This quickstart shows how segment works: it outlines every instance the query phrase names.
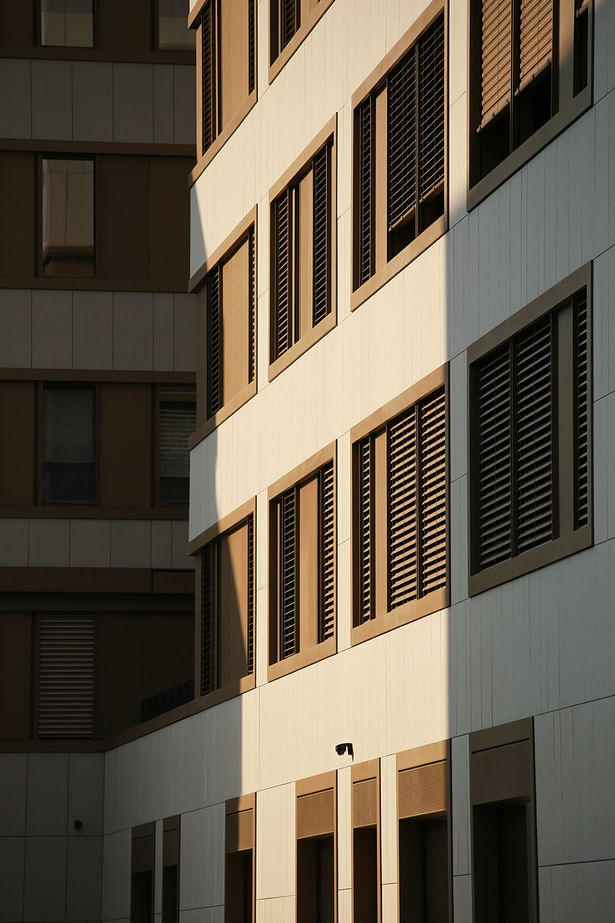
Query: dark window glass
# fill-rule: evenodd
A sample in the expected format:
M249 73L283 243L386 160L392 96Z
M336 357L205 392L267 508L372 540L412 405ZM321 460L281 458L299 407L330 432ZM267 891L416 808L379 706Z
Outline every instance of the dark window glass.
M64 387L46 387L44 391L42 498L44 503L78 502L95 503L95 426L94 389L87 387L72 388Z
M163 50L192 50L195 46L195 32L188 29L187 23L188 11L188 0L158 0L158 49Z
M49 46L94 47L93 0L41 0L40 15L40 37L41 45Z
M94 242L94 160L45 158L42 162L42 274L49 276L69 276L92 277L95 273Z
M179 505L188 503L189 493L189 440L196 427L196 411L193 391L170 391L162 390L160 401L160 438L159 443L160 505Z

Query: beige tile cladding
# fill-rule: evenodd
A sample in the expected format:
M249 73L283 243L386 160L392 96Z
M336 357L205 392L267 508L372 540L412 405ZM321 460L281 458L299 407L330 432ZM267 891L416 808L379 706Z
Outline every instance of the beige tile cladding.
M112 367L113 344L113 292L75 292L73 296L73 367L79 369L108 369Z
M69 61L50 61L34 60L32 64L32 134L35 138L71 140L73 136L72 87L72 67Z
M32 326L32 294L30 290L20 290L2 289L0 293L0 329L2 333L0 340L0 367L9 368L28 368L31 364Z
M36 368L72 368L72 293L67 291L33 291L32 296L32 365Z
M111 552L111 529L109 520L95 520L80 519L70 521L70 567L109 567Z

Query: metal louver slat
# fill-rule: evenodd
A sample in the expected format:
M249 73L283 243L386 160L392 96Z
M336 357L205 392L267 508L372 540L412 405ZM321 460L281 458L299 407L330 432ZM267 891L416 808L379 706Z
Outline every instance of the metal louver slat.
M416 407L412 407L394 420L387 426L388 490L388 609L391 610L417 597L418 593L417 502L417 452Z
M202 15L201 26L202 94L202 148L204 152L209 148L216 136L216 109L215 98L217 81L216 80L215 39L215 0L210 0Z
M387 80L388 122L388 227L391 231L398 223L411 214L416 204L416 74L414 49L412 49L391 72Z
M373 492L374 488L373 479L373 438L369 435L359 443L358 448L359 538L359 592L358 623L362 624L375 616L374 603L374 551Z
M553 388L551 315L517 337L515 341L516 501L517 536L516 549L519 553L551 540L553 536Z
M207 274L206 291L207 304L206 311L207 343L207 418L213 416L223 405L222 381L222 345L220 284L221 280L221 268L217 266Z
M213 589L213 570L214 548L212 542L201 550L201 684L201 696L211 691L213 687L212 652L212 624L215 607L212 593Z
M479 130L485 127L487 123L509 105L511 94L511 58L512 0L482 0L481 89L481 119Z
M256 256L255 249L254 232L251 231L249 237L249 334L248 357L248 382L254 381L255 365L256 337L255 325L256 285Z
M313 163L313 319L314 326L324 319L330 312L329 283L329 191L330 183L329 172L330 148L328 143L315 157Z
M39 680L38 703L38 736L42 738L91 738L94 734L95 694L95 616L65 616L41 615L39 623Z
M297 493L296 488L291 488L282 495L280 502L280 523L281 539L280 543L281 559L281 646L280 655L282 659L296 653L298 649L297 590L297 554L298 534L297 511Z
M444 86L445 66L444 43L444 18L442 14L419 41L419 200L422 201L444 182Z
M161 478L173 477L178 478L189 478L189 440L196 427L196 415L194 403L165 402L164 404L161 399L159 443L160 451L159 458Z
M480 569L485 568L511 557L512 552L512 433L511 367L509 348L508 343L504 348L489 356L481 362L478 372L478 433L479 455L478 462L479 546L478 553Z
M250 674L254 671L254 527L253 518L251 515L247 523L247 556L248 560L247 577L247 593L248 597L247 604L247 673Z
M520 55L519 90L521 90L550 65L552 58L553 34L553 0L521 0L520 19Z
M248 93L251 94L255 88L255 4L256 0L249 0L248 5Z
M331 461L320 472L320 527L321 587L319 643L333 637L335 629L335 497L334 468Z
M359 112L359 251L358 282L362 284L370 278L374 271L374 178L375 158L373 113L374 105L374 98L370 96L361 106Z
M291 319L292 303L292 248L291 231L292 189L288 188L276 201L274 205L275 233L275 284L274 288L275 304L274 308L275 322L275 358L277 358L289 349L292 343Z
M589 459L588 444L589 424L588 413L589 399L588 386L589 382L588 367L588 316L586 290L575 297L574 313L575 317L575 432L575 529L589 524Z
M281 4L281 32L280 51L286 46L297 30L299 25L299 4L300 0L280 0Z
M446 464L446 409L444 389L439 389L419 404L420 512L420 595L423 596L446 585L447 569Z

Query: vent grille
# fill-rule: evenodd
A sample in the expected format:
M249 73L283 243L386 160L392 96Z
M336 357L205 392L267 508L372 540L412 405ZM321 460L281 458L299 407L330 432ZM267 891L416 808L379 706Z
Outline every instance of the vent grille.
M368 280L374 272L374 232L373 211L374 189L374 153L373 98L371 97L361 105L359 112L359 263L358 272L360 285Z
M501 112L510 104L511 73L511 42L512 4L511 0L483 0L481 36L482 40L481 57L481 121L479 130L485 127L488 122Z
M575 529L589 524L589 453L588 449L589 431L588 409L589 405L588 338L588 317L586 293L584 291L575 298L575 346L576 358L575 365L576 377L575 388L576 402L575 427L576 435L575 458Z
M221 408L223 400L222 387L222 345L220 284L221 280L221 274L220 267L215 267L207 276L206 290L207 304L206 324L207 328L207 414L208 418L212 416Z
M320 511L321 533L320 537L321 555L321 601L319 643L333 637L335 629L335 498L334 469L332 461L322 469L320 476Z
M416 204L416 77L415 54L413 49L402 60L389 75L387 88L388 94L388 225L390 231L405 218L411 214Z
M329 172L330 148L328 144L315 157L313 163L313 322L314 326L324 319L330 312L329 283L329 191L330 185Z
M444 51L444 19L441 15L419 41L419 198L422 202L433 192L440 187L444 180L444 112L445 108L444 91L445 60Z
M95 616L64 616L40 615L39 620L39 674L38 737L43 738L91 738L94 734L95 697Z
M298 543L297 500L297 493L296 488L292 488L282 495L280 503L281 531L281 599L282 607L281 658L285 658L296 653L298 649L297 640L297 547Z

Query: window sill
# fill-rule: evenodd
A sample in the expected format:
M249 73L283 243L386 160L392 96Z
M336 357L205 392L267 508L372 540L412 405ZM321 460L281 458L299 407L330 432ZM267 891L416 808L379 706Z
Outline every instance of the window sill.
M446 232L448 225L447 211L435 221L391 260L378 270L364 283L351 292L351 311L355 310L403 269L434 243ZM448 193L445 186L445 202Z
M413 600L387 613L379 614L374 618L363 624L352 628L351 637L351 646L358 644L443 609L449 605L448 588L441 588L417 600Z
M592 546L593 542L593 530L590 524L552 541L541 545L475 574L469 574L469 597L473 596L504 583L525 575Z
M297 359L306 352L319 341L336 326L336 312L334 304L331 313L315 327L311 328L307 333L288 350L270 364L269 369L268 378L269 382L273 381L276 377L286 369Z
M337 653L337 641L335 636L321 643L275 663L268 665L267 672L267 680L271 681L294 672L305 667L312 665Z
M472 210L492 192L501 185L553 140L592 105L592 90L590 84L573 99L570 105L556 113L552 118L485 176L468 189L466 202L468 211Z
M197 161L197 162L190 174L190 185L194 184L202 174L207 167L245 119L256 103L257 99L257 92L255 88L247 98L243 106L236 115L222 131ZM197 138L197 149L198 151L203 138Z
M176 280L150 280L91 278L78 277L28 276L0 276L0 289L17 289L81 291L145 292L188 294L188 282L187 277Z
M286 64L326 11L332 4L334 0L320 0L320 2L306 22L303 23L289 42L270 65L268 75L268 83L271 84Z
M172 521L188 519L188 505L176 506L138 508L134 507L105 507L82 503L68 504L64 503L56 505L28 506L6 506L0 507L0 518L10 519L83 519L140 520L167 520Z
M98 47L70 46L36 46L16 48L10 44L0 48L0 58L25 58L39 60L90 61L111 63L195 65L196 54L194 50L166 50L152 49L148 51L120 52Z
M192 450L226 420L230 417L249 401L257 393L256 378L254 381L244 388L237 394L215 414L198 427L192 436L189 441L189 448Z

